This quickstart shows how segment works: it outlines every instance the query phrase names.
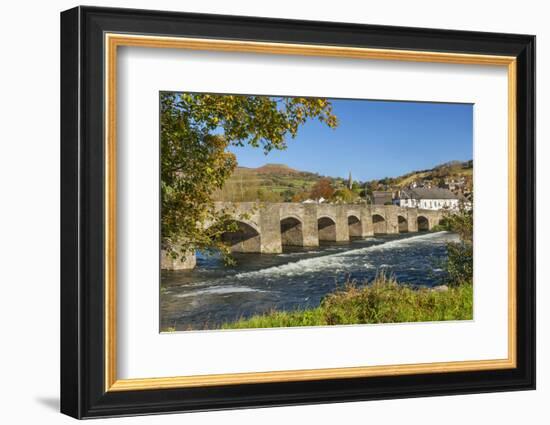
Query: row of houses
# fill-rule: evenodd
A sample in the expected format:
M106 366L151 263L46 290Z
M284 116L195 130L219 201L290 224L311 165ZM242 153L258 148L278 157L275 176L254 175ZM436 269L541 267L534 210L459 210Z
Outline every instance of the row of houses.
M458 210L461 204L466 208L471 208L471 202L466 199L463 195L455 193L448 189L442 188L436 188L417 187L413 188L408 188L395 191L373 191L372 203L376 205L396 205L401 207L416 208L431 210ZM309 199L301 202L306 203L324 203L328 201L323 198L315 200Z
M416 187L399 190L395 192L389 191L373 191L373 203L376 205L386 205L393 204L402 207L416 208L432 210L439 210L443 209L452 210L457 210L461 203L467 208L471 207L471 203L461 195L457 194L446 188L437 188Z

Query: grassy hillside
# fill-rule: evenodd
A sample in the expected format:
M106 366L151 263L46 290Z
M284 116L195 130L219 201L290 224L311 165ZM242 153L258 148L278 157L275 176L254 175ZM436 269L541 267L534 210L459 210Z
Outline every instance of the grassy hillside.
M216 200L235 201L252 201L258 199L268 201L290 201L296 193L308 191L323 177L315 173L296 170L283 164L267 164L257 168L238 167L230 178L226 183L222 191L218 191L215 195ZM336 185L337 179L331 179Z
M387 177L383 179L374 180L368 183L372 189L401 188L408 186L414 182L425 181L432 181L436 186L439 181L447 179L454 179L462 177L471 182L473 175L473 160L468 161L452 161L436 166L431 169L413 171L404 175L396 177Z
M450 162L437 166L430 170L418 171L413 172L397 178L397 186L403 187L408 185L415 181L422 179L432 179L465 176L473 176L473 162L471 161L462 162L456 161Z

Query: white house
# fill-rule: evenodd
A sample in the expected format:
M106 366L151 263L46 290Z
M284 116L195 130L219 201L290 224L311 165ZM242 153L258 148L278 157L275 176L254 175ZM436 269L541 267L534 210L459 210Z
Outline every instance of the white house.
M447 189L439 188L421 188L418 187L414 188L401 190L398 198L395 203L401 207L407 207L434 210L438 210L442 209L455 210L459 208L460 197Z

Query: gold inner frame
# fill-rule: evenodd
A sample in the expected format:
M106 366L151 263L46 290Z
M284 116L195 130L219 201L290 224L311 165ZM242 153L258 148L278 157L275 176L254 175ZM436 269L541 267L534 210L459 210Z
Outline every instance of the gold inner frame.
M516 255L517 251L516 224L516 57L502 56L346 47L315 45L168 37L106 33L105 41L105 209L105 391L120 391L260 383L417 374L491 370L515 368L517 363L516 350ZM126 379L118 379L116 371L117 354L116 297L116 185L116 150L117 50L119 46L200 50L331 57L419 62L505 66L508 73L508 357L504 359L353 367L260 372Z

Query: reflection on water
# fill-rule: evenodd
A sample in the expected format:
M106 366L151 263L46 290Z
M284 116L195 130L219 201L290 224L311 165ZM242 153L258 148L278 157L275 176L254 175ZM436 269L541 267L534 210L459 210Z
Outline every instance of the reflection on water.
M372 279L378 271L383 270L395 276L397 281L429 286L441 283L446 276L441 266L446 257L446 242L459 240L455 234L447 232L425 234L380 236L343 243L324 244L315 248L291 248L280 254L234 254L237 265L225 267L219 257L198 255L197 266L194 270L176 271L163 271L161 275L161 328L174 327L178 330L217 328L222 323L274 310L292 310L318 306L323 297L348 279L364 282Z

